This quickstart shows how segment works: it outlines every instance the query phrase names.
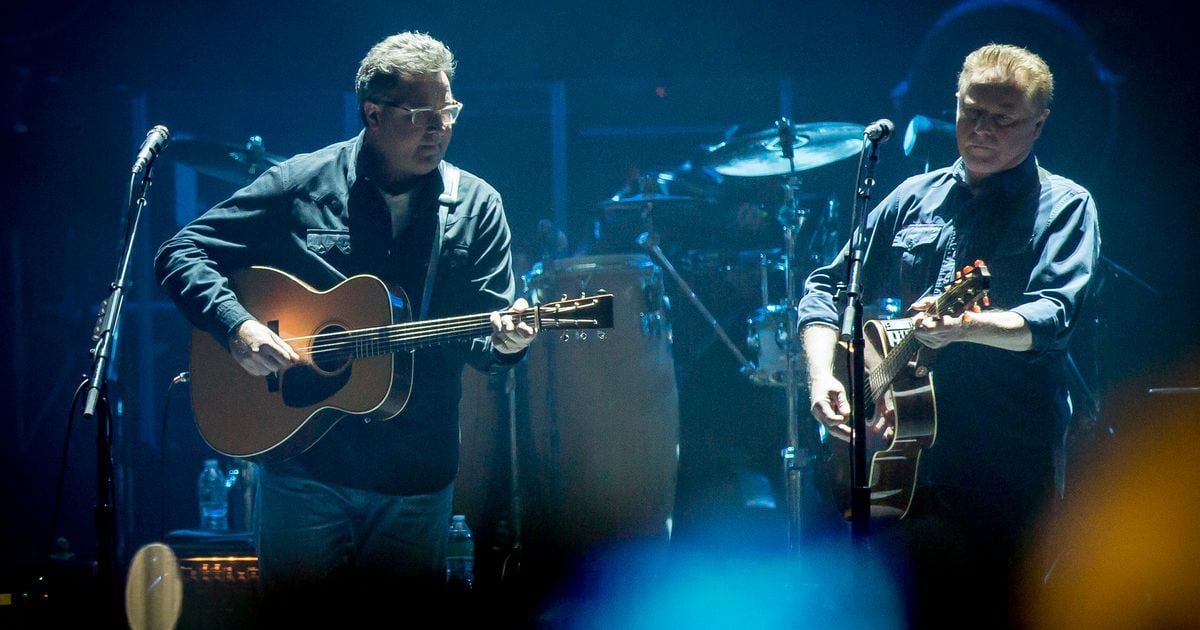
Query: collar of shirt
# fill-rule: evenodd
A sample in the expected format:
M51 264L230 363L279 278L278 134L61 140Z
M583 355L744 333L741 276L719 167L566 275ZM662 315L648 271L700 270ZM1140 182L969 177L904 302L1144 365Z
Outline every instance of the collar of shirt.
M362 149L365 136L365 129L355 137L352 147L350 158L348 161L346 176L346 180L349 188L353 188L358 179L359 165L359 161L362 154Z
M957 185L970 192L975 196L997 196L1003 198L1016 198L1022 196L1038 179L1038 163L1032 152L1023 162L1008 170L993 174L984 179L978 187L972 188L967 182L967 173L964 160L960 157L952 167L951 171Z

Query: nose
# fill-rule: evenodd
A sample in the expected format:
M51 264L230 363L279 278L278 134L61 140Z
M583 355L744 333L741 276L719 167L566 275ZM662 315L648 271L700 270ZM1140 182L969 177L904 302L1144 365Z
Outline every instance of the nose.
M995 126L995 122L990 114L984 114L977 117L974 122L973 126L974 132L981 133L993 130Z

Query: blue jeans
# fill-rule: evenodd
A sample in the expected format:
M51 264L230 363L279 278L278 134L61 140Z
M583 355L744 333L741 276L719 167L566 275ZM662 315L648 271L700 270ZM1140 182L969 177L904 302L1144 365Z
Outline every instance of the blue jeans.
M453 483L434 493L410 496L396 496L326 484L307 479L276 474L260 468L255 522L260 579L268 610L283 606L295 616L312 621L308 615L323 602L336 605L353 604L359 610L372 602L394 606L407 595L417 599L437 592L444 583L444 564L448 526L452 508Z

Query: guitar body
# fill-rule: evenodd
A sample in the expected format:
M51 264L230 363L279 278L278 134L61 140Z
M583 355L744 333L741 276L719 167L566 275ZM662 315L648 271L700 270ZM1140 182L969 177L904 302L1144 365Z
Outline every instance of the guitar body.
M491 312L412 322L407 298L399 286L392 291L378 278L367 275L353 276L328 291L319 291L287 273L266 267L251 267L232 276L233 290L249 312L293 347L301 359L294 367L266 376L250 376L223 346L204 330L193 331L190 364L194 417L202 437L214 450L229 456L249 459L282 460L305 452L347 414L374 421L393 418L403 410L411 394L415 350L455 341L464 341L492 334ZM614 295L602 293L533 306L520 312L511 309L502 313L535 329L612 328Z
M932 446L936 437L936 404L931 373L921 365L926 351L918 351L914 360L900 370L888 389L880 398L867 421L867 454L869 461L870 514L872 518L898 520L907 514L915 491L917 471L922 451ZM871 373L912 329L911 319L874 320L864 323L863 332L865 346L863 358L867 374ZM833 493L839 509L847 519L851 516L851 485L852 455L850 444L828 437L825 454L833 485ZM893 419L884 423L879 431L870 429L882 419L885 406L894 406L895 411ZM835 374L848 375L844 351L836 354ZM892 432L885 438L885 431L889 427Z
M868 400L873 402L871 417L866 420L865 450L869 459L868 478L870 518L901 519L908 513L915 490L921 452L934 444L937 425L933 380L928 365L931 351L916 340L911 319L867 321L863 326L864 391ZM933 317L963 315L968 311L981 312L980 304L986 305L990 274L984 261L979 260L956 273L954 281L924 307L925 314ZM852 458L851 445L826 435L823 456L837 506L846 518L851 518ZM849 388L845 346L835 355L835 373ZM889 418L884 411L890 408L894 411Z
M203 439L217 452L239 458L285 459L306 451L347 414L362 415L369 419L389 419L402 411L411 393L413 362L412 352L350 358L348 353L326 351L315 353L302 341L292 341L301 362L278 375L253 376L244 371L227 350L206 331L193 330L190 364L194 416ZM233 275L234 290L248 311L284 339L304 339L316 335L388 326L409 316L407 297L397 288L395 299L384 283L373 276L354 276L327 291L319 291L287 273L264 267L251 267Z

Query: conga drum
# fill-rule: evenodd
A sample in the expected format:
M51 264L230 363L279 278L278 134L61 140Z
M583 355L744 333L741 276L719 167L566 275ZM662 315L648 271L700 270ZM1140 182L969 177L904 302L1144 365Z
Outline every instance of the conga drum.
M540 264L525 276L526 292L533 304L606 291L614 295L614 327L602 330L543 331L530 347L527 359L518 372L518 406L528 422L520 469L522 540L527 549L567 555L585 554L599 546L667 538L675 499L679 425L678 399L667 309L663 296L662 271L643 253L568 258Z

